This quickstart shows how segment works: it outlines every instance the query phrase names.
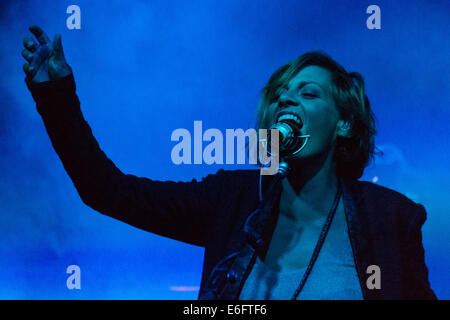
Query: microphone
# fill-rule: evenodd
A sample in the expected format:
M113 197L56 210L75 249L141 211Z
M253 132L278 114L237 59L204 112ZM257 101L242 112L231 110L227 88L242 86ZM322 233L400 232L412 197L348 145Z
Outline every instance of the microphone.
M300 119L296 116L290 115L283 115L278 117L278 122L271 126L268 133L267 137L268 141L268 151L271 155L275 150L271 150L272 148L271 144L272 140L271 134L273 130L279 130L279 149L278 151L280 156L286 158L290 157L296 154L302 150L306 145L311 135L301 135L300 131L303 124Z

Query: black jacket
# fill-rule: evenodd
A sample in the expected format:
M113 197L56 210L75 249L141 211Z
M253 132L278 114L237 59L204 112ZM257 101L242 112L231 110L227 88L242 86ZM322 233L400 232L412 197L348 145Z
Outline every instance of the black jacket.
M204 265L200 293L200 298L206 294L206 283L214 266L229 253L230 246L239 241L243 225L249 214L255 210L259 201L259 170L220 171L199 181L184 182L156 181L122 173L101 150L81 112L73 78L71 74L63 79L37 84L27 84L35 100L54 148L78 191L83 202L99 212L150 232L192 244L205 247ZM399 193L369 182L357 181L344 181L344 204L350 238L363 295L365 299L436 299L435 295L429 285L427 268L424 262L424 251L422 243L421 228L426 219L426 212L423 206L415 203ZM381 289L368 289L366 283L368 276L365 271L369 265L378 265L381 271ZM237 297L242 286L238 284L232 293ZM266 241L273 235L268 233Z

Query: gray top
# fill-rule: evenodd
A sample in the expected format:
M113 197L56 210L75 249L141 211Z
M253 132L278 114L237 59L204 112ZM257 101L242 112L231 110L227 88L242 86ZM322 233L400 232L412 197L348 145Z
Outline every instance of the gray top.
M355 267L353 254L347 230L347 225L344 213L337 211L333 220L326 238L313 268L302 290L297 298L299 300L363 300L362 292ZM239 298L241 300L290 300L298 286L306 268L284 272L279 272L267 267L258 257L252 270L244 285Z

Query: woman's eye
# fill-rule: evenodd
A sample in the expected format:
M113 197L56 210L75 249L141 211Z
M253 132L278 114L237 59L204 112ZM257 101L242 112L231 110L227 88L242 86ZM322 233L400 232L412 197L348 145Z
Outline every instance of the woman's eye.
M303 96L310 98L318 97L317 96L317 95L313 93L303 92L302 95Z

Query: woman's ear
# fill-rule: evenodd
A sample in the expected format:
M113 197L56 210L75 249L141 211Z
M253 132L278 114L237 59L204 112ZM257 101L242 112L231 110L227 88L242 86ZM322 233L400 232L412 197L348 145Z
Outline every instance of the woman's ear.
M351 124L349 121L343 120L339 120L337 123L336 129L336 133L337 135L342 137L349 138L352 136Z

